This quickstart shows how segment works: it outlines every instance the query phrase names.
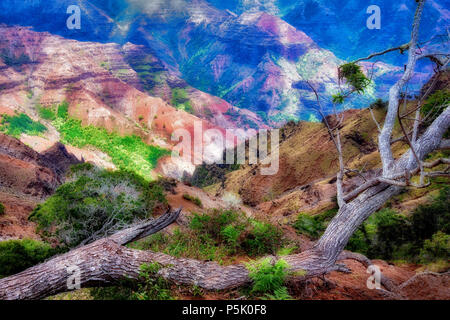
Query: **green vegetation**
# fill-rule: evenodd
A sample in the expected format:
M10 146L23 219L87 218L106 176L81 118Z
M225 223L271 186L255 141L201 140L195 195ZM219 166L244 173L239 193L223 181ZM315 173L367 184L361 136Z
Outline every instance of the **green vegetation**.
M288 266L287 262L281 259L274 264L273 265L268 257L260 262L250 263L247 266L249 272L249 276L253 282L250 294L257 295L262 295L269 299L278 300L286 300L291 299L287 289L284 285L288 274Z
M151 171L156 165L159 158L169 153L169 151L155 146L150 146L146 144L138 136L121 136L114 132L110 133L105 129L92 126L82 126L81 121L68 118L68 103L62 103L57 110L57 119L52 123L61 134L61 142L67 144L82 148L88 146L92 146L106 153L111 157L112 161L119 169L127 171L132 171L148 180L151 180Z
M354 63L347 63L339 67L339 79L341 80L345 79L347 83L350 87L351 91L346 93L340 92L336 94L332 95L332 99L333 103L338 104L342 104L345 100L353 91L359 94L364 94L365 89L371 84L371 80L366 77L362 71L360 66Z
M131 172L121 171L108 171L98 169L89 164L81 164L73 167L66 183L58 188L55 193L43 203L38 205L28 218L37 223L38 230L44 238L55 240L63 247L73 247L88 239L95 240L97 236L105 236L132 223L138 219L144 219L149 218L155 208L167 204L162 187L156 182L148 182L139 176Z
M352 86L355 91L360 94L364 92L364 90L370 83L370 79L367 78L362 71L360 66L354 63L348 63L343 65L339 69L339 77L342 79L346 79L347 83Z
M188 194L183 194L183 197L184 199L192 202L199 207L202 207L202 203L200 199L197 197L192 196Z
M107 287L91 289L91 294L95 300L171 300L175 299L172 297L170 283L162 277L157 275L158 271L163 267L159 264L157 262L146 264L141 265L140 277L140 281L124 281L119 287Z
M37 105L36 108L40 117L43 119L48 120L54 120L56 119L56 115L52 108L44 107L40 105Z
M431 240L429 239L425 240L423 247L420 251L420 259L422 263L436 262L440 260L447 260L450 256L450 235L444 233L439 231L433 235Z
M57 118L65 120L68 119L69 115L68 112L69 106L68 102L64 101L59 105L57 107Z
M245 254L251 256L256 256L266 254L275 254L279 248L283 246L282 232L274 226L266 223L247 218L242 212L237 212L229 210L212 210L211 212L200 214L194 214L191 220L189 229L185 232L181 232L178 228L170 237L163 234L156 234L132 244L132 247L143 250L150 250L158 252L163 252L173 256L199 259L204 260L213 260L223 263L224 258L229 257L235 254Z
M421 113L423 117L425 117L426 124L431 124L443 111L450 101L450 90L449 89L445 90L438 90L429 96L421 108Z
M22 113L17 115L11 116L4 114L0 123L0 132L3 132L8 135L18 138L23 133L30 135L40 135L48 129L44 125L39 122L33 121L27 114Z
M6 214L5 213L5 207L0 201L0 215Z
M104 68L105 70L109 71L111 70L110 63L106 61L102 61L100 64L100 67Z
M281 247L282 243L282 231L270 224L245 217L243 213L236 212L229 210L223 211L213 210L212 214L194 214L191 223L191 228L196 231L200 235L207 235L213 239L218 243L227 246L231 252L235 252L240 249L250 256L255 256L270 253L275 253L277 249Z
M345 99L345 96L343 94L339 93L332 95L332 99L333 103L338 104L343 104Z
M31 61L29 57L25 54L23 53L17 57L13 54L9 53L5 48L0 54L0 58L2 59L5 64L11 67L17 67L21 66L25 64L29 64Z
M388 106L388 102L381 99L378 99L370 105L370 108L377 110L383 109L381 110L386 110Z
M440 257L446 249L448 258L448 235L450 232L450 187L445 187L440 190L439 195L430 204L422 205L415 209L409 217L404 216L391 209L384 209L371 216L367 220L354 234L350 239L347 248L348 250L360 252L366 255L370 258L378 258L388 260L397 259L401 259L419 263L419 259L423 262L431 262Z
M297 233L305 234L315 239L319 237L320 233L324 231L324 228L323 224L316 220L314 216L306 215L308 214L299 214L296 221L294 223L294 228L299 232Z
M224 183L227 173L231 172L240 168L240 164L204 164L197 166L195 170L193 175L190 180L190 183L194 186L201 188L215 184L220 182ZM225 151L224 156L225 158Z
M171 103L175 108L180 109L192 114L194 113L194 110L188 97L186 90L182 88L174 88L172 91L172 96Z
M32 266L44 261L46 259L57 253L56 250L52 249L50 245L39 241L28 239L21 240L9 240L0 242L0 278L18 273Z
M306 214L300 213L297 218L293 225L299 234L304 234L308 236L313 239L318 239L326 228L327 224L334 216L337 212L337 209L330 209L320 214L312 216Z

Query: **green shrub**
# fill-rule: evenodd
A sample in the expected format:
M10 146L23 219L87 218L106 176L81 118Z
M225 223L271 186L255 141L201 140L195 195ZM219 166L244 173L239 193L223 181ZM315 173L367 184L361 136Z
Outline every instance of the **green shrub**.
M57 110L57 117L63 119L67 119L69 115L68 113L69 105L67 101L65 101L58 105Z
M378 99L370 105L371 108L377 110L386 110L388 106L388 102L381 99Z
M183 194L183 197L184 199L192 202L199 207L202 207L202 203L200 199L197 197L192 196L188 194Z
M273 291L273 294L268 293L264 296L267 298L271 300L291 300L293 299L291 295L290 295L287 287L283 286Z
M373 222L376 229L376 236L371 239L371 247L368 253L370 256L390 259L395 258L395 254L399 247L403 244L411 240L410 225L407 218L402 215L398 214L394 211L386 209L373 216Z
M221 234L223 237L228 246L232 248L235 248L239 245L238 240L240 236L242 231L240 230L236 227L232 225L228 225L222 229Z
M30 135L34 135L36 136L41 134L47 130L45 126L39 122L34 121L27 115L23 113L17 115L11 116L4 114L0 123L0 131L2 131L8 135L18 138L23 133Z
M447 261L450 256L450 235L444 233L440 231L433 235L431 240L429 239L425 240L423 248L420 251L420 259L422 263L427 263L434 262L447 259Z
M366 230L365 229L365 225L363 225L359 228L358 228L350 238L345 249L354 252L358 252L367 256L371 245L370 241L367 236Z
M188 97L188 95L185 89L181 88L174 88L172 91L172 96L171 103L175 108L183 110L189 113L194 113L194 110Z
M5 207L1 202L0 204L0 215L3 215L5 212Z
M185 232L176 229L170 237L160 234L156 234L132 244L133 248L163 252L173 256L191 258L205 260L213 260L222 262L225 257L236 253L245 254L252 256L261 255L270 253L275 254L279 248L283 246L282 232L277 228L265 222L260 222L247 218L243 213L230 210L214 210L203 214L194 214L191 219L190 225L190 229Z
M440 190L439 195L428 204L421 205L414 210L410 217L403 216L390 209L384 209L374 214L368 218L350 238L346 248L347 250L359 252L366 255L371 259L378 258L387 260L394 259L405 259L413 262L424 261L428 260L421 255L429 251L424 247L431 248L433 242L432 237L437 234L442 235L435 240L436 242L450 232L450 187L445 187Z
M425 239L430 239L435 232L441 231L447 234L450 234L450 187L446 186L440 190L439 194L430 204L421 205L415 209L411 216L412 232L414 238L420 247Z
M207 214L200 214L194 213L191 219L190 227L194 230L200 233L209 234L215 238L219 237L222 229L231 224L244 224L244 219L243 214L230 210L214 210Z
M278 298L289 299L290 297L284 284L288 275L288 266L287 262L281 259L274 264L271 263L269 257L259 262L253 263L249 263L247 267L249 271L249 276L253 282L250 294L265 295L271 298Z
M348 250L362 253L372 258L390 259L394 258L396 252L402 244L411 239L410 228L407 218L390 209L384 209L369 217L365 223L361 225L350 239L347 245Z
M199 234L207 234L218 243L226 246L233 252L238 248L242 249L245 253L251 256L255 256L270 253L275 253L282 245L282 233L280 229L268 223L247 218L243 213L238 213L231 210L220 211L214 209L211 213L201 215L195 213L191 221L191 228Z
M182 257L210 261L218 261L220 264L230 251L226 247L218 245L209 235L199 235L193 232L182 232L178 229L175 229L173 234L169 236L160 233L152 235L151 236L131 244L130 247L141 250L150 250L156 252L162 252L175 257Z
M218 183L224 183L227 173L231 172L240 168L240 164L204 164L197 166L191 178L190 179L190 183L194 186L201 188L212 185ZM236 158L234 162L238 162Z
M38 205L28 218L37 223L38 231L45 237L55 239L63 246L73 247L95 235L103 236L128 225L139 219L149 218L156 207L167 204L162 187L155 182L149 183L139 176L130 172L101 170L84 164L71 169L71 175L66 183L59 187L54 194L43 203Z
M161 265L155 262L156 263L142 264L141 269L140 276L141 280L138 284L138 290L133 294L132 298L136 300L173 300L173 297L171 296L170 285L168 281L158 275L158 271L163 267Z
M42 119L49 120L55 120L56 118L55 112L50 108L47 108L40 105L37 105L36 107L39 115Z
M354 90L358 93L363 93L365 88L370 84L370 80L366 77L362 71L360 66L353 63L348 63L340 66L340 71L339 75L341 79L345 78L347 80L348 84L352 86Z
M429 96L421 108L421 113L423 117L428 117L425 122L428 124L432 123L443 111L450 101L450 90L446 89L447 90L438 90Z
M120 286L97 288L91 289L91 294L95 300L173 300L170 284L167 280L158 275L158 271L162 268L161 264L156 263L142 264L140 270L140 277L139 281L123 280Z
M301 213L298 216L296 220L292 226L296 229L298 233L307 235L313 239L317 239L323 232L325 230L327 225L336 214L338 209L333 208L320 213L313 216Z
M14 274L15 274L41 262L57 253L50 245L39 241L28 239L24 239L22 240L9 240L0 242L0 278Z
M324 225L313 216L310 216L306 214L299 214L296 221L294 223L294 227L297 231L299 233L307 235L314 239L317 239L324 230Z
M246 233L241 244L244 249L250 256L254 256L269 253L275 253L281 245L282 233L280 229L268 223L252 220L251 223L251 227L247 229Z

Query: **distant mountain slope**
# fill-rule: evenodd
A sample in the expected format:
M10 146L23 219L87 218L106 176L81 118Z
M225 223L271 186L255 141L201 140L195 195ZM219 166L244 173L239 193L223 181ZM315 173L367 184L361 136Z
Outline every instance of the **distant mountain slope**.
M415 2L406 0L400 1L377 0L369 1L354 0L350 1L330 0L230 0L226 1L214 0L206 0L211 4L223 10L230 10L239 15L247 11L261 11L278 16L296 28L306 33L321 47L331 51L342 59L351 60L368 55L375 51L381 51L391 46L396 46L408 42L410 37L410 30L415 8ZM450 22L450 0L428 0L425 6L421 26L421 41L428 41L431 37L441 34L446 34L446 29ZM369 30L366 26L367 18L371 15L366 12L370 5L378 5L381 10L381 30ZM396 54L386 56L386 62L398 65L403 64L406 57Z
M46 33L32 31L28 28L0 26L0 113L24 112L34 119L43 121L48 129L44 137L52 142L58 142L61 136L48 119L41 119L39 109L53 107L67 100L69 106L68 111L70 116L82 120L83 125L92 125L125 135L136 135L148 144L170 149L179 142L170 140L172 133L178 129L185 129L193 135L195 122L201 123L203 130L214 129L224 132L226 128L234 128L265 127L256 115L248 111L243 111L218 98L190 87L165 67L161 62L138 47L131 44L121 45L110 43L82 42L66 39ZM170 175L181 176L184 169L191 173L194 168L191 163L177 164ZM205 148L216 148L216 143L205 138ZM141 70L138 64L142 62L144 67L160 69L149 72ZM192 110L185 111L179 106L190 102ZM166 101L149 93L162 96L167 95ZM140 56L149 59L148 63L139 60ZM149 81L155 77L159 79L156 84ZM193 157L200 157L192 148ZM175 107L171 105L175 95L176 99ZM177 171L177 167L181 166L181 171Z
M398 14L402 19L395 22L381 38L369 38L364 31L365 25L359 27L354 23L349 25L338 17L333 25L324 13L333 10L321 4L313 5L321 14L308 14L303 7L308 2L280 1L258 1L261 5L255 5L255 1L235 1L228 5L214 1L195 0L158 2L134 0L107 1L87 0L38 1L28 2L9 0L0 3L0 20L9 24L32 25L38 30L47 31L70 38L124 44L128 42L144 46L173 72L193 87L224 99L230 104L256 112L269 123L276 125L288 119L318 120L319 114L314 108L316 99L305 81L310 81L325 98L325 112L330 112L329 96L337 90L337 66L344 62L335 56L334 51L341 57L363 56L368 49L392 43L385 40L392 38L397 26L401 26L401 36L409 27L410 16ZM374 75L375 83L365 96L360 96L340 107L362 107L377 96L385 95L388 87L398 76L398 68L377 63ZM64 12L71 3L79 5L82 12L82 28L78 30L68 30L65 25L68 15ZM363 5L352 2L340 7L333 2L337 15L347 12L354 15ZM432 9L441 15L439 19L434 15L428 24L445 21L446 11L442 5ZM357 42L349 46L347 39L357 39L361 42L369 39L358 53L342 55L342 51L358 48L364 44ZM298 12L312 20L308 28L299 25L296 16ZM428 30L430 37L442 29ZM317 27L319 17L326 27ZM334 30L334 34L328 35L326 30ZM324 50L322 46L333 51Z

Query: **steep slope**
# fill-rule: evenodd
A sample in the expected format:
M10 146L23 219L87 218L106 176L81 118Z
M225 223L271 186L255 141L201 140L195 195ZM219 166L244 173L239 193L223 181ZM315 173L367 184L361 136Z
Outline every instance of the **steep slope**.
M280 132L280 168L275 175L260 175L260 165L246 165L239 170L229 173L225 181L225 190L231 191L240 194L244 202L253 205L274 200L286 193L296 190L301 191L310 200L312 207L316 204L310 188L313 183L326 179L332 180L338 169L338 155L324 123L299 122L298 124L291 123L282 128ZM357 168L374 169L379 165L376 150L376 140L377 130L368 110L349 110L344 113L344 121L342 125L341 132L343 139L343 153L346 167ZM333 180L328 184L318 184L323 186L323 191L329 195L325 198L330 199L334 191ZM384 116L384 110L375 110L375 115L380 122ZM397 152L403 149L402 143L393 146Z
M238 14L223 8L230 8L214 1L212 5L204 0L157 2L150 2L133 0L111 1L78 0L73 3L65 1L37 1L32 5L11 0L1 6L0 20L12 24L32 25L38 28L71 38L124 44L129 41L135 44L143 45L193 87L224 99L230 104L256 112L267 122L277 125L288 119L320 120L317 110L311 107L315 97L305 81L311 82L324 97L325 113L331 110L329 96L337 91L337 66L343 62L330 51L321 48L305 33L275 15L290 9L295 3L279 3L280 11L266 8L279 5L270 1L264 1L270 6L254 6L250 3L237 3ZM374 82L367 95L356 97L351 103L353 107L362 107L376 96L387 94L387 86L398 78L399 68L377 63L374 70ZM81 8L84 24L80 30L65 29L65 5L78 4ZM56 16L54 23L50 18L43 24L35 16L45 17L52 14ZM255 119L245 115L241 122L253 125ZM234 109L228 113L234 119ZM190 94L190 98L195 100L196 94ZM168 95L156 89L163 97ZM197 103L196 110L202 113ZM426 79L427 73L421 76ZM365 68L372 67L368 63ZM377 39L380 44L385 42Z
M296 28L306 33L321 47L330 50L342 59L353 60L370 54L375 51L381 51L391 46L396 46L408 42L410 37L410 25L414 15L415 3L410 1L394 1L380 0L371 2L363 1L348 1L344 2L337 0L307 0L303 1L281 0L231 0L227 1L213 0L207 0L207 2L222 10L230 10L239 15L245 12L255 12L259 11L278 16ZM450 21L449 2L445 0L429 0L425 5L421 28L421 41L427 41L433 36L444 34ZM370 14L366 12L370 5L377 5L381 10L381 29L370 30L365 26ZM386 60L396 65L403 65L405 57L395 54L386 56Z
M5 214L0 216L0 237L4 239L9 238L36 237L34 230L34 224L28 221L28 215L41 200L53 193L57 186L64 182L65 174L70 165L81 163L74 155L68 153L64 145L58 143L49 149L41 153L38 153L16 139L0 133L0 202L5 205L6 210Z
M177 142L171 140L172 133L178 129L186 130L193 136L195 122L200 123L204 130L216 129L224 133L225 128L243 128L264 126L256 115L246 111L242 112L222 100L187 86L184 82L171 73L162 63L148 53L142 52L142 48L131 45L104 44L91 42L79 42L44 33L34 32L28 28L1 26L0 31L0 51L2 55L0 61L0 105L3 112L13 114L12 111L24 112L36 120L39 119L38 108L54 106L64 101L69 103L69 116L82 120L83 125L91 125L105 128L123 135L136 135L149 144L171 149ZM144 87L150 83L144 74L136 72L126 59L139 70L138 62L143 67L161 66L159 72L153 71L146 74L152 77L160 76L161 82L150 88L160 92L161 96L169 92L168 100L172 103L171 90L177 88L189 93L187 99L192 102L192 111L203 119L183 110L175 108L160 98L150 96ZM44 137L52 143L59 141L60 135L50 122L43 120L48 129ZM189 173L193 171L193 164L174 163L174 167L181 166L180 170L174 169L173 175L181 176L185 168ZM205 136L205 148L214 143ZM226 115L233 110L236 117ZM145 59L153 59L153 64Z
M193 1L191 6L181 13L162 17L154 12L148 13L144 24L144 18L140 18L141 23L132 37L144 39L151 48L157 39L163 42L164 52L169 52L169 58L160 57L174 66L178 66L184 78L190 83L200 89L214 94L241 108L247 108L266 116L272 122L279 123L287 119L320 120L320 114L311 106L315 98L306 81L317 87L318 91L327 98L338 90L337 68L343 61L336 58L332 52L322 49L304 33L277 17L260 11L254 12L245 12L238 16L232 13L218 10L201 1ZM398 69L378 63L374 70L374 78L379 84L392 82ZM374 97L375 90L382 94L383 86L374 85L367 96L357 97L351 102L353 106L362 106ZM330 100L324 99L324 112L329 113L331 106ZM142 12L146 12L146 6L140 2L138 7ZM382 77L388 72L389 77Z
M202 168L198 168L192 181L203 187L208 180L215 184L204 188L215 195L231 193L239 196L245 204L256 208L276 221L286 221L296 217L296 213L303 212L315 214L335 207L336 183L336 174L339 168L338 157L335 145L331 139L324 123L299 122L291 122L280 128L279 169L274 175L261 175L262 165L242 165L237 171L208 169L215 178L201 176ZM369 110L349 110L342 113L343 121L340 127L344 164L347 170L344 181L344 192L348 192L369 179L380 170L381 165L377 147L378 128ZM427 201L429 195L434 195L433 183L429 188L408 190L405 196L393 200L391 206L400 212L408 213L421 204ZM441 94L449 89L449 72L445 71L436 75L422 88L423 94L433 84L429 98L436 103L433 92ZM397 139L392 146L395 158L404 153L408 146L404 141ZM371 106L378 123L383 123L386 111L382 104ZM417 101L401 101L407 111L417 107ZM398 123L394 126L393 139L404 136ZM407 131L412 125L412 119L402 121ZM328 116L327 120L333 127L336 121L334 116ZM427 99L424 103L430 103Z
M409 1L394 1L380 0L369 3L364 1L337 1L310 0L301 2L279 1L280 15L288 22L307 33L321 46L332 51L342 59L355 59L390 47L394 47L408 42L410 38L410 26L413 19L416 3ZM424 11L423 19L421 23L421 41L427 41L436 36L446 34L446 29L450 22L449 2L445 0L433 0L427 1ZM371 30L366 27L366 22L370 15L366 11L370 5L376 5L380 7L381 13L381 30ZM406 57L397 54L387 55L385 61L399 65L405 63ZM435 37L434 41L442 41ZM339 24L339 28L334 27Z

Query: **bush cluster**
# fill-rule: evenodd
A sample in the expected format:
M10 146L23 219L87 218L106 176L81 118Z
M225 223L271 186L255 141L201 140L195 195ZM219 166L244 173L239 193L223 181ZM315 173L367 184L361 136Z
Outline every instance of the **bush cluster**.
M191 220L189 228L186 232L182 232L178 229L175 230L173 235L169 236L162 234L156 234L131 245L135 248L145 250L149 249L153 251L164 252L172 256L192 258L204 260L212 260L223 262L223 258L236 254L245 254L251 256L255 256L267 254L274 254L284 243L281 230L271 224L247 218L243 213L230 210L212 210L211 212L200 214L194 214Z
M56 107L56 118L52 123L61 135L61 142L81 148L88 146L92 146L104 152L110 156L112 161L119 169L127 171L132 171L149 180L152 180L151 170L155 167L159 158L169 153L169 151L155 146L151 146L144 143L140 137L134 136L122 136L114 132L109 133L106 129L93 126L83 126L80 120L71 119L68 112L69 106L66 101Z
M171 103L175 108L186 111L187 112L193 114L194 110L190 101L188 97L188 95L185 89L181 88L174 88L172 91L172 96Z
M0 278L15 274L20 272L47 259L58 252L48 244L39 241L28 239L24 239L22 240L9 240L0 242Z
M250 294L255 295L263 295L263 297L275 300L287 300L291 298L285 285L286 279L288 275L288 263L281 259L276 262L277 263L272 264L269 259L265 259L259 262L250 263L246 266L249 270L249 277L253 280L251 291L250 289Z
M39 232L46 238L56 241L62 246L73 247L91 238L95 241L95 238L107 235L140 219L149 218L155 208L167 204L163 188L156 182L149 183L141 177L131 172L123 171L107 171L96 168L89 164L81 164L73 167L66 183L60 186L55 193L43 203L38 205L28 218L37 223Z
M39 135L47 131L47 128L42 124L40 122L34 121L27 115L23 113L22 113L11 116L4 114L0 123L0 131L5 133L8 135L18 138L23 133L30 135Z
M430 204L422 205L415 209L409 217L404 216L390 209L384 209L371 216L367 220L354 234L350 239L347 245L347 250L356 251L364 254L371 258L378 258L387 260L396 259L404 259L424 263L432 262L441 257L446 251L448 256L448 235L450 232L450 187L444 187L439 194Z
M313 239L318 239L326 228L327 225L337 212L337 209L334 208L326 211L320 214L312 216L304 213L300 213L297 218L293 225L299 234L304 234L308 236Z
M56 115L55 113L51 107L46 107L39 105L37 105L36 108L40 117L43 119L48 120L54 120L56 119Z
M443 111L450 101L450 89L444 90L437 90L427 98L425 102L421 108L421 114L425 119L426 124L431 124Z
M247 255L254 256L270 253L275 253L282 243L282 233L280 229L268 223L247 218L243 213L230 210L221 211L219 210L214 210L210 213L206 214L194 214L191 223L191 229L195 231L199 236L208 236L217 243L226 246L232 253L242 249Z
M91 289L91 294L95 300L170 300L174 299L172 296L170 283L156 273L163 267L159 264L155 262L154 263L142 264L140 270L140 281L136 281L126 280L121 282L120 286L96 288Z

